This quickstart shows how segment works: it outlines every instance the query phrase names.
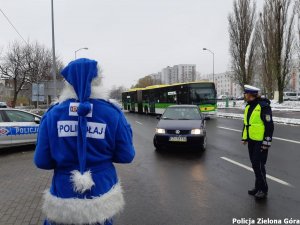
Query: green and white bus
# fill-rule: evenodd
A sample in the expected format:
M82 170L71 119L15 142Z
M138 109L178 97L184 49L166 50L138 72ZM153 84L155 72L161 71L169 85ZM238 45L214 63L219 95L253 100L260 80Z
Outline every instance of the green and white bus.
M122 100L124 109L132 112L158 114L162 114L168 106L178 104L191 104L198 105L200 109L204 114L215 115L217 110L217 102L216 91L215 86L213 82L191 82L189 83L181 83L169 85L158 85L150 86L145 88L141 88L131 89L127 91L122 93Z

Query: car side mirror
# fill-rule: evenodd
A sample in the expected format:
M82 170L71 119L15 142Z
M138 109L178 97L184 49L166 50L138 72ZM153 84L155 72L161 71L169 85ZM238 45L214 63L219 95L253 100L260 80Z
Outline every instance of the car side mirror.
M40 118L36 117L35 116L34 121L36 124L40 124L40 120L41 122Z
M157 114L156 119L160 120L161 119L161 115L158 115Z

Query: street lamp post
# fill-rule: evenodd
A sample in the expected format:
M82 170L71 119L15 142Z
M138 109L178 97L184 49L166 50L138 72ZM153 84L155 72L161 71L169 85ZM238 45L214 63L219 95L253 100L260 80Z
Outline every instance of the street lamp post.
M88 50L88 48L86 47L82 48L81 48L75 51L75 60L76 58L76 53L81 50Z
M56 64L55 47L55 43L54 26L54 13L53 4L53 0L51 0L51 7L52 23L52 61L52 67L53 83L53 95L55 100L57 98L57 94L56 79Z
M204 51L208 51L212 54L213 58L213 83L214 81L214 52L206 48L203 48Z

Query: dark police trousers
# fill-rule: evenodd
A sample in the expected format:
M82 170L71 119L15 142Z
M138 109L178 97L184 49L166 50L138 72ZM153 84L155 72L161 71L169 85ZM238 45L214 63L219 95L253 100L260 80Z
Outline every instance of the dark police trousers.
M262 141L250 141L252 140L248 141L248 148L249 152L250 160L252 164L252 167L254 171L256 180L255 181L255 188L256 190L260 190L266 193L268 192L268 187L266 177L266 172L265 165L267 160L268 154L268 149L264 150L261 149L262 143Z

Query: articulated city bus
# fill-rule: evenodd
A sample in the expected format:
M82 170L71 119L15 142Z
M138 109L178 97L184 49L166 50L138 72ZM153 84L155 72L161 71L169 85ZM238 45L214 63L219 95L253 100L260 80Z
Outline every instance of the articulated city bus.
M198 105L201 111L205 114L215 115L217 108L217 104L216 91L215 86L213 82L192 82L190 83L183 83L168 85L158 85L150 86L145 88L141 88L131 89L126 92L122 93L122 100L124 109L133 112L157 114L162 114L168 106L178 104L191 104Z

